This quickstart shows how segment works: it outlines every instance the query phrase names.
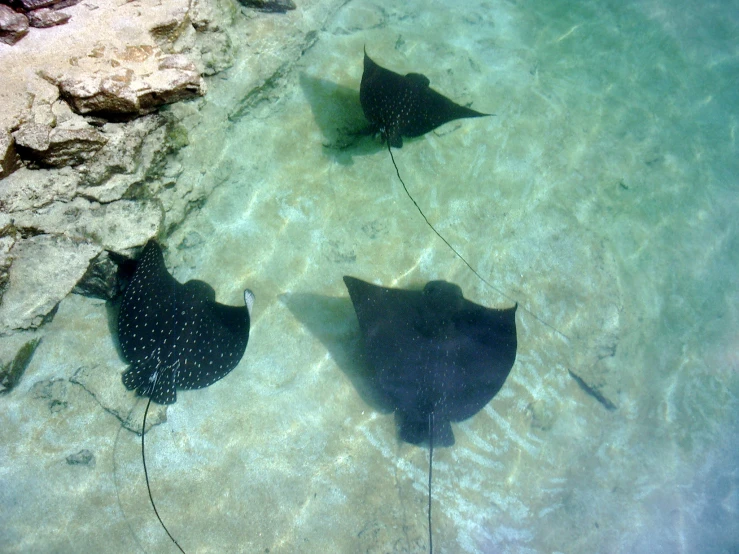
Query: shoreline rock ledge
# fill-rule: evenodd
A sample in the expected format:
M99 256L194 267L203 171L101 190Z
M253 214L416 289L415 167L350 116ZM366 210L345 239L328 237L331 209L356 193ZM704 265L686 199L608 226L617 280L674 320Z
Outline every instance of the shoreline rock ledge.
M0 41L9 45L13 45L28 35L30 28L47 28L65 24L70 20L71 15L60 10L78 4L82 0L0 0Z
M52 316L57 304L79 284L90 270L105 261L108 272L116 269L109 261L109 252L125 256L161 230L168 205L156 196L159 189L175 186L177 173L167 169L166 158L188 142L174 115L156 113L165 104L200 98L206 93L206 66L222 70L233 60L226 31L231 15L220 0L174 0L125 2L57 0L0 0L0 23L12 18L23 36L0 42L0 72L3 76L0 118L0 337L35 330ZM60 6L67 10L64 27L52 27L29 33L23 21L58 19ZM0 366L14 354L0 351ZM97 294L110 297L116 290L100 290ZM198 55L208 51L207 65Z
M187 161L189 139L198 135L203 117L229 126L230 99L238 105L273 93L305 50L317 40L317 32L346 0L319 0L291 11L292 1L278 3L287 9L248 8L239 0L0 0L0 106L0 262L0 382L5 368L17 363L18 353L41 338L60 301L73 291L109 299L117 294L116 265L149 239L179 225L220 183L216 176L193 177ZM237 80L219 81L219 99L205 103L206 78L233 66L237 49L240 57L230 77ZM28 30L34 20L40 28Z

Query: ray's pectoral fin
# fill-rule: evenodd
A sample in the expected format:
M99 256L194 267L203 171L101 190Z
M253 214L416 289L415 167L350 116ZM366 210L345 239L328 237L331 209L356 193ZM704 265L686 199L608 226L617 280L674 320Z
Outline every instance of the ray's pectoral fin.
M171 368L166 368L158 373L154 381L150 386L151 393L147 395L155 402L159 404L167 405L175 403L177 398L175 383L175 371Z

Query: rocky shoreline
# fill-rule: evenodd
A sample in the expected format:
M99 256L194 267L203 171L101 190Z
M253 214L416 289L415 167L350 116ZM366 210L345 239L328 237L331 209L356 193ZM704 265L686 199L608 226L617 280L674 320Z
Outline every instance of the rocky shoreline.
M72 291L111 299L117 292L116 261L130 257L136 247L176 226L211 193L219 181L188 178L176 157L186 155L190 134L205 109L206 79L232 66L237 50L242 63L256 63L244 90L229 92L240 96L236 104L221 107L224 121L245 110L262 95L266 97L307 47L315 41L316 33L343 1L323 1L288 12L290 3L280 3L284 10L265 5L258 11L232 0L101 1L89 0L80 3L18 0L43 10L64 6L68 24L29 33L11 45L0 43L0 72L8 77L0 98L6 108L0 116L0 345L0 374L22 364L30 343L36 344L59 302Z

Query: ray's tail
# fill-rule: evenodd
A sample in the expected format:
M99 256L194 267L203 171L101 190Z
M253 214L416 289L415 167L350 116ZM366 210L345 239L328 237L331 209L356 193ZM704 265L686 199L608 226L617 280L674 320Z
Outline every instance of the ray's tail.
M429 451L430 449L429 460L428 493L428 523L429 545L429 554L433 554L432 523L432 477L433 455L433 411L429 415Z
M418 204L412 196L409 191L401 176L392 151L389 141L386 141L387 147L398 178L406 194L412 202L428 226L446 245L481 281L502 296L515 303L535 319L569 342L570 338L551 324L547 322L531 311L523 304L500 289L496 287L482 276L450 243L445 237L440 234L427 218Z
M141 436L141 447L142 459L146 483L149 499L155 514L161 525L171 540L182 554L186 554L185 552L167 528L159 514L153 499L149 479L145 456L145 436L146 422L148 411L152 401L150 396L147 403L144 414Z

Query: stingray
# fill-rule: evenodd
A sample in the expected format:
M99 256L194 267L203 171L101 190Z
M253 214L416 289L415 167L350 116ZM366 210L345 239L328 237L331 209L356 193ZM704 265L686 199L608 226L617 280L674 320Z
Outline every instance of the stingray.
M485 307L465 299L459 286L445 281L429 281L421 291L387 288L371 284L353 277L345 276L344 280L358 319L367 361L372 372L374 386L388 404L394 408L401 440L414 444L429 443L429 497L428 502L429 548L432 552L431 511L431 486L433 446L453 446L454 437L450 422L458 422L469 418L481 410L500 390L509 374L515 361L517 345L515 317L517 306L500 310Z
M458 104L430 88L430 81L425 75L418 73L409 73L404 76L382 67L372 60L364 50L364 66L360 89L360 101L362 108L374 131L379 131L390 147L401 148L403 144L403 137L417 137L431 131L444 124L458 119L491 116Z
M250 315L254 300L254 294L248 289L244 291L244 306L236 307L216 303L214 290L205 282L194 280L181 284L170 275L166 267L160 246L151 239L144 248L132 279L124 293L118 320L118 333L121 350L130 367L121 377L125 387L149 398L144 414L141 436L142 459L150 501L158 520L174 544L183 551L162 521L153 500L146 467L144 441L147 415L151 402L167 405L176 402L178 389L197 389L209 386L227 375L241 360L248 342L250 326Z

